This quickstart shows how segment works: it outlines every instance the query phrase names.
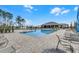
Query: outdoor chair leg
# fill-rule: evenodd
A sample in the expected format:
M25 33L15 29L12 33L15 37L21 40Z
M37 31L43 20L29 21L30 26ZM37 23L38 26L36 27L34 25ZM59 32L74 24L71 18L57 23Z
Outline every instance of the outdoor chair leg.
M56 47L56 50L58 50L58 45L59 47L60 40L59 40Z
M70 50L72 54L74 51L73 47L70 45Z

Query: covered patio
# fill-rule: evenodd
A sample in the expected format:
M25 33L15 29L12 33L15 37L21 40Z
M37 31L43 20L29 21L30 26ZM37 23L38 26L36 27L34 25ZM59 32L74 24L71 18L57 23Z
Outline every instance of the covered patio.
M68 24L59 24L55 22L49 22L47 23L43 24L42 23L41 28L68 28Z

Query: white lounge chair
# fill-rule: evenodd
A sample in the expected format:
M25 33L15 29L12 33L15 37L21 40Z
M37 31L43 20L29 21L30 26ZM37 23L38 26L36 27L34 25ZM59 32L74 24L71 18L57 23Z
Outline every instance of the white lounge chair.
M59 47L59 45L66 46L64 47L69 47L71 52L73 53L74 51L73 46L72 48L71 43L68 36L68 40L66 37L62 38L59 37L59 35L56 35L58 39L58 44L57 42L56 51Z
M13 45L2 49L0 49L0 53L16 53L16 50L14 46Z
M6 47L7 46L9 42L7 38L6 39L3 35L1 36L0 37L0 49Z

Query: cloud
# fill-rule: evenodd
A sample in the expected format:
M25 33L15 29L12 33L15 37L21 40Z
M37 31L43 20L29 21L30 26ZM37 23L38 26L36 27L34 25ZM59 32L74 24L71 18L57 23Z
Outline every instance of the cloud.
M50 12L52 14L59 15L62 9L57 7L53 8Z
M32 5L24 5L24 6L28 12L37 11L39 9L35 9Z
M50 13L55 15L56 16L65 14L70 12L70 10L68 9L56 7L52 9L51 9Z
M77 11L78 7L76 7L78 6L74 7L74 11Z
M32 21L28 19L24 19L26 20L25 25L25 26L29 26L32 25Z
M67 10L63 10L61 13L61 15L71 12L70 11L68 8Z
M30 5L24 5L24 7L25 7L32 10L34 7Z
M31 12L33 11L29 9L25 9L27 10L26 11Z

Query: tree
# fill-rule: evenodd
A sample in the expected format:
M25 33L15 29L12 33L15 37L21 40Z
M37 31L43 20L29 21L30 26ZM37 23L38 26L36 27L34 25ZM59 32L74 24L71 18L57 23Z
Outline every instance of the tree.
M21 16L17 16L16 18L16 22L18 25L18 27L23 27L25 22L25 18L24 20Z
M2 12L3 12L0 8L0 16L2 16Z
M7 25L9 24L11 19L13 18L13 14L12 14L9 12L3 11L1 8L0 11L0 18L4 19L2 20L5 21L4 24Z
M11 13L3 11L3 17L6 25L10 24L10 20L14 17L13 16Z
M13 18L13 14L12 14L9 12L3 11L5 10L0 9L0 18L1 22L0 23L2 23L2 25L0 27L1 27L3 32L5 32L9 31L10 33L11 28L12 28L10 24L12 20L11 19ZM10 26L7 26L8 25Z
M18 16L16 18L16 22L20 28L21 25L21 18L22 17Z
M4 10L0 9L0 23L2 23L2 19L3 15L2 17L3 13L3 11Z
M22 19L21 22L22 27L23 27L26 21L24 20L26 19Z

